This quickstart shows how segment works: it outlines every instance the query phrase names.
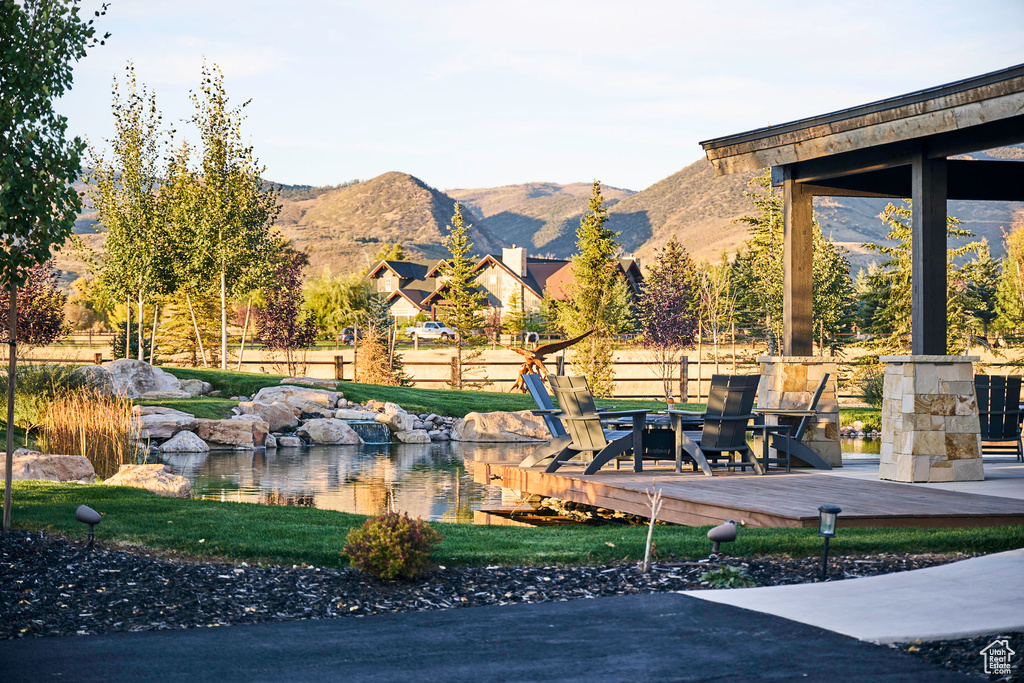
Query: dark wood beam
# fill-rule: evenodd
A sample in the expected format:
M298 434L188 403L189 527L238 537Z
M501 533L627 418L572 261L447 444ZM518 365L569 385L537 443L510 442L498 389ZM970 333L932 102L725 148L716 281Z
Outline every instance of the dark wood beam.
M948 185L947 190L947 200L1010 201L1024 201L1024 162L993 160L947 160ZM907 165L819 180L812 183L801 183L816 196L850 196L904 198L911 196L911 166Z
M812 194L795 181L788 179L783 183L784 201L783 213L784 223L783 324L783 356L809 356L813 354L813 334L812 323L813 287Z
M913 208L912 231L911 314L911 347L913 355L946 355L946 282L947 160L929 158L922 153L912 163L912 194Z

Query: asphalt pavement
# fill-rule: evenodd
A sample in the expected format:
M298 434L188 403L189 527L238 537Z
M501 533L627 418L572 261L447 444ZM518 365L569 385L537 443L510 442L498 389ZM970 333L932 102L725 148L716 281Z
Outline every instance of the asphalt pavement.
M651 594L562 602L473 608L341 619L73 637L40 637L0 641L0 669L3 681L251 681L588 681L773 681L916 682L971 681L967 676L942 669L910 654L780 617L679 594Z

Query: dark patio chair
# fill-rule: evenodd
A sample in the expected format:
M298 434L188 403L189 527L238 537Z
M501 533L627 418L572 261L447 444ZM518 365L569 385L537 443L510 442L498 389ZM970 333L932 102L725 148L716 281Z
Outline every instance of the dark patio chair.
M975 385L982 441L982 455L1015 454L1018 461L1024 461L1024 450L1021 439L1021 416L1020 402L1022 378L1018 376L975 375Z
M561 411L555 408L541 377L535 373L527 373L522 375L526 388L537 405L537 409L530 412L542 417L552 437L550 441L538 447L520 463L520 467L526 468L548 461L567 449L572 440L566 431L562 423L555 415Z
M821 456L802 443L802 439L811 423L816 417L818 404L827 385L830 374L825 372L806 410L772 409L758 409L754 411L760 416L773 415L782 418L800 418L796 428L789 439L777 434L770 434L770 447L775 449L779 456L772 461L784 464L789 471L791 459L796 458L811 467L826 470L833 469Z
M708 476L712 476L712 467L740 468L751 467L759 474L764 474L764 469L746 441L747 424L755 416L751 413L760 375L713 375L709 393L702 431L676 431L677 454L676 469L680 470L683 455L688 457Z
M587 385L585 377L548 375L548 380L562 411L553 416L561 420L572 440L566 450L554 456L545 471L553 472L570 459L578 455L591 456L591 459L583 474L594 474L605 464L632 449L635 471L642 470L643 438L647 410L607 411L598 413L592 393ZM603 421L622 417L631 417L634 423L631 430L604 429Z

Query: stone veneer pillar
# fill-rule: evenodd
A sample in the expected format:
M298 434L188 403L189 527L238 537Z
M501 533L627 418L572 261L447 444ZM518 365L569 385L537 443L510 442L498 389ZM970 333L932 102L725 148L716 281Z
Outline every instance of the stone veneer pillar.
M842 467L842 456L839 438L839 409L837 395L837 362L832 358L811 356L769 356L758 358L761 369L761 378L758 389L757 404L759 408L771 409L807 409L826 371L830 376L817 407L817 416L812 422L805 433L802 442L832 467ZM767 420L769 424L777 423L777 419L768 415ZM795 424L800 420L786 419Z
M979 418L975 392L973 362L980 358L963 356L881 356L880 361L887 363L884 377L879 478L904 482L978 481L984 479Z

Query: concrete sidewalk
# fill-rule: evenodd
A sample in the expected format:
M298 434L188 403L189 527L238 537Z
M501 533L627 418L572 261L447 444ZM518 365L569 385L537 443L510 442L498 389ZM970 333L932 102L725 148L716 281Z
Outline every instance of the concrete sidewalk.
M872 577L831 582L742 589L689 591L685 594L706 600L774 615L876 643L942 640L1024 629L1024 548L929 568Z

